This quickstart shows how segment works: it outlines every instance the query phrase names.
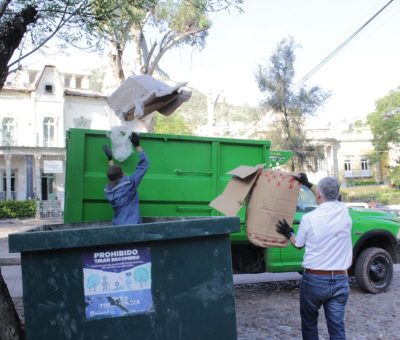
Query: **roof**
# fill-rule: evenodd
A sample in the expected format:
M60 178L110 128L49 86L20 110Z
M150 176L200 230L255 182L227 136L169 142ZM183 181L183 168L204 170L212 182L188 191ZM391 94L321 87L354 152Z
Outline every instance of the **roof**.
M98 98L106 98L107 96L99 92L91 90L85 89L65 89L63 93L67 96L91 97Z

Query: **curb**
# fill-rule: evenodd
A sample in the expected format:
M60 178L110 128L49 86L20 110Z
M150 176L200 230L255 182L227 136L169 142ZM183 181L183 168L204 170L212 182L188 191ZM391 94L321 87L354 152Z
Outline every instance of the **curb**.
M0 267L7 266L12 266L21 265L21 259L19 257L16 257L12 258L0 258Z

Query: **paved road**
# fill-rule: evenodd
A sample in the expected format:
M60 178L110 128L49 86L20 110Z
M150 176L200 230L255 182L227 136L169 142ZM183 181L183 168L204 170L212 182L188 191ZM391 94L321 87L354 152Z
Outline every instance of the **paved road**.
M39 226L58 223L62 223L61 220L42 220L33 218L31 219L12 219L0 220L0 265L2 274L7 284L9 290L12 297L22 297L22 285L21 276L20 257L20 253L9 253L8 242L8 235L13 233L24 232L28 230Z

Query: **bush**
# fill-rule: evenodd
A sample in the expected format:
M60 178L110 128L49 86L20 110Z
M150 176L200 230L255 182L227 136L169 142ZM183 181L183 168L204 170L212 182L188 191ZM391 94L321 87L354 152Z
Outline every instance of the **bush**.
M31 217L35 217L36 213L36 204L35 200L18 201L14 200L9 200L7 201L0 201L0 218L18 218Z
M370 185L374 185L378 184L375 180L371 180L369 179L367 180L348 180L347 184L349 185L347 186L357 186Z
M342 188L341 191L342 196L342 200L346 202L364 202L368 203L372 202L376 202L384 204L400 204L400 192L397 190L393 190L389 188L376 187L372 187L368 188L366 187L364 188L360 188L360 190L354 190L354 188Z

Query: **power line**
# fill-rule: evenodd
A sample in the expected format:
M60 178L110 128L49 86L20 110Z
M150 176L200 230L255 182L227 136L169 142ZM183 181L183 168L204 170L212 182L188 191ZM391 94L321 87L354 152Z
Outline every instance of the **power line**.
M296 90L306 81L314 74L325 64L332 58L359 33L371 22L387 7L395 0L391 0L385 5L369 19L359 28L344 41L326 57L317 65L302 78L300 80L295 86L294 90Z

